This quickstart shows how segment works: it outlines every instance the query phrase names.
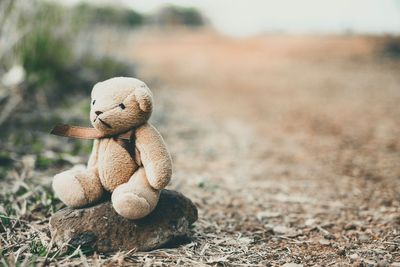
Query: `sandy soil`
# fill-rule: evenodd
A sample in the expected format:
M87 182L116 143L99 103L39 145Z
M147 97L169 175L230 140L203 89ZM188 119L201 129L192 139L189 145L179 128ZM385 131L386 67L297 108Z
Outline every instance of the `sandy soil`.
M246 39L233 39L210 32L157 32L153 30L138 32L117 32L113 29L101 29L95 36L93 51L136 64L137 76L146 81L155 94L156 105L152 121L164 136L173 156L174 174L170 188L180 191L191 198L199 208L199 219L194 226L192 241L181 246L142 253L124 252L106 255L84 254L78 250L70 254L61 254L52 243L48 230L48 220L54 210L63 207L53 197L50 186L52 176L58 171L55 163L48 164L51 168L35 169L35 155L13 155L18 163L0 187L0 265L14 266L17 260L24 267L32 262L62 266L80 265L87 266L115 265L164 266L184 265L189 266L281 266L288 263L301 266L400 266L400 60L383 57L378 46L383 40L369 37L263 36ZM68 142L46 136L46 157L52 158L77 141ZM85 155L66 156L64 164L86 163ZM4 216L5 206L13 209L15 217ZM82 106L78 103L72 113L83 116ZM86 99L81 102L86 107Z
M53 210L62 207L52 196L49 184L56 169L34 170L35 158L26 154L18 161L21 166L11 173L10 188L3 180L0 197L0 213L5 206L12 207L17 217L1 217L0 224L4 229L0 236L0 266L20 260L63 266L79 265L90 266L110 265L169 266L177 265L194 266L281 266L288 263L301 266L400 266L400 61L382 57L378 46L383 40L367 37L265 36L248 39L233 39L210 32L118 32L101 29L94 42L98 52L136 64L137 73L154 91L156 103L152 121L164 136L173 156L174 174L170 188L181 191L192 199L199 209L199 219L194 228L192 241L183 245L144 253L124 252L109 255L83 254L78 249L72 254L60 254L52 244L48 230L48 220ZM71 163L86 161L82 155L66 159ZM61 151L47 151L49 157ZM75 112L82 115L82 110L77 107Z
M310 266L315 264L323 266L333 265L384 266L400 261L399 241L400 205L400 110L398 104L400 100L400 63L380 58L373 38L355 37L301 37L269 36L237 40L210 33L136 34L123 43L110 41L104 51L113 51L113 55L138 62L139 74L155 91L157 101L154 121L162 132L173 154L175 169L174 180L171 187L183 192L194 200L200 211L200 218L194 230L195 235L192 243L180 248L129 257L133 262L239 265L279 265L290 262Z

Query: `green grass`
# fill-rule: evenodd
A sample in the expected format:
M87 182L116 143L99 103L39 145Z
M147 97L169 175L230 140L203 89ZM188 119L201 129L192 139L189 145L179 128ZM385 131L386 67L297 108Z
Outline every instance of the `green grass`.
M30 252L34 255L41 256L39 257L44 257L47 253L47 247L41 243L41 242L37 240L33 240L30 244L29 246L30 248Z
M0 266L4 265L6 266L10 265L10 260L14 259L17 266L28 263L28 266L34 266L38 263L42 263L52 258L65 257L70 255L68 253L61 255L59 250L52 243L50 237L46 232L40 229L46 229L50 215L65 206L54 196L49 184L38 184L32 177L22 180L8 181L8 190L4 187L0 194L0 232L1 240L0 262ZM19 255L17 259L15 257Z

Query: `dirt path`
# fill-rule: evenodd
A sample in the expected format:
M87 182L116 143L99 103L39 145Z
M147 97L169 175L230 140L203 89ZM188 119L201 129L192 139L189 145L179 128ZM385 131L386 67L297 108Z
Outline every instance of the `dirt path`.
M289 262L311 265L360 264L385 266L400 261L399 241L400 219L400 124L400 89L399 63L389 62L374 56L373 41L365 38L313 37L266 37L243 40L235 40L208 33L157 36L142 34L121 45L119 50L125 58L131 58L139 63L139 73L156 91L157 104L154 119L160 128L173 154L175 171L172 187L182 191L193 199L200 209L200 221L196 224L194 242L183 247L145 256L140 254L134 257L135 262L147 261L155 263L161 259L189 264L199 263L237 265L277 265Z

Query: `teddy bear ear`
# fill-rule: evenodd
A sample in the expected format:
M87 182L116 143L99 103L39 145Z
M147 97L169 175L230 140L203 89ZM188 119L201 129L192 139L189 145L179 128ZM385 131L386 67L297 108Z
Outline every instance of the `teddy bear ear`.
M143 85L134 89L134 93L136 100L139 104L140 109L144 112L148 113L152 111L152 104L153 100L152 98L152 94L148 87L145 85Z

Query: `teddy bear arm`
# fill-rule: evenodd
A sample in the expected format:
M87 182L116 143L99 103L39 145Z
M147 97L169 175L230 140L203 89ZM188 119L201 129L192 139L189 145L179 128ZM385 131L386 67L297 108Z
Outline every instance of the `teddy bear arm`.
M147 123L136 130L136 146L140 153L141 161L145 170L146 176L150 185L155 189L160 190L167 186L171 178L172 172L172 164L171 157L169 153L162 137L158 131L154 127L148 123Z

